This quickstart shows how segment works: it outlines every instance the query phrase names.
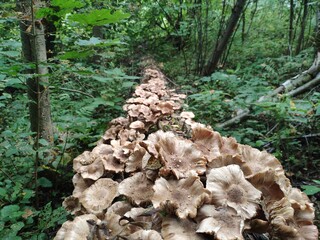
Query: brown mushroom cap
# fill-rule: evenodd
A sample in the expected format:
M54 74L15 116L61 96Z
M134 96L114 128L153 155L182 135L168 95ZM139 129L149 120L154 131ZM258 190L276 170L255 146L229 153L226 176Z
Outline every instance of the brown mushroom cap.
M260 151L247 145L240 145L239 147L239 151L242 159L246 162L242 168L243 171L246 176L248 176L256 174L260 172L264 172L270 168L276 171L283 171L281 164L278 159L273 156L265 151Z
M70 197L66 197L63 202L62 205L66 210L72 214L78 215L78 214L81 210L81 205L78 198L77 198L73 196L68 196Z
M153 191L152 186L153 188L153 183L149 180L147 178L145 174L141 172L135 174L131 177L125 179L120 183L118 188L119 194L121 194L127 197L132 202L136 205L140 205L150 203L154 192Z
M90 220L97 221L97 217L95 215L91 214L87 214L76 217L72 222L69 221L64 223L61 228L56 235L54 239L55 240L71 240L75 239L80 240L87 240L90 233L90 226L87 221Z
M127 237L128 240L163 240L163 239L160 234L156 231L152 230L140 230L132 234Z
M204 174L206 170L206 159L203 155L201 151L197 150L192 142L188 140L178 138L177 136L172 137L172 133L159 131L154 135L158 135L159 140L156 144L156 146L159 150L160 160L163 166L160 170L160 176L167 176L171 173L178 179L187 177L187 176L199 174L200 175Z
M88 212L96 214L100 213L104 210L110 206L113 200L118 194L118 183L108 178L103 178L98 180L92 185L87 189L86 189L80 197L80 203L85 207Z
M197 230L197 233L204 233L214 235L215 239L222 240L232 239L237 240L235 239L241 240L243 239L242 234L244 223L243 219L239 216L235 210L231 208L226 206L217 208L213 205L203 205L199 210L199 216L204 219L201 221Z
M72 181L74 186L73 195L74 197L79 198L82 194L88 187L92 185L92 180L87 180L83 179L83 177L78 173L76 173L73 177Z
M224 167L213 169L210 172L207 176L207 181L206 188L210 190L213 202L219 206L224 206L226 205L236 210L239 215L245 219L248 219L256 215L256 212L259 207L260 200L261 196L261 192L255 188L252 184L245 179L243 173L238 165L229 165Z
M197 224L187 219L179 219L172 217L165 217L162 223L162 228L161 233L164 239L167 240L185 240L189 239L196 240L203 240L207 239L205 237L201 235L196 233Z
M128 160L126 163L125 171L128 172L134 172L138 170L141 170L147 165L148 161L151 157L151 155L147 152L145 148L144 148L138 144L137 143L133 151L133 152L128 159Z
M175 180L167 180L161 177L157 179L153 188L155 192L152 198L152 202L154 207L164 209L170 211L174 211L178 217L183 219L189 216L192 218L197 215L197 210L208 198L210 193L204 187L198 176L191 176L185 179Z

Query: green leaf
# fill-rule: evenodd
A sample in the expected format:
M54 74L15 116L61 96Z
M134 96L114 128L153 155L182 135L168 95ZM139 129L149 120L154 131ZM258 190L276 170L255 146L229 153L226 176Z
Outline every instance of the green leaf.
M98 38L94 37L92 37L88 40L84 40L80 39L74 43L76 43L76 44L81 46L96 45L104 42Z
M20 207L17 205L9 205L4 207L3 207L0 212L2 218L10 217L12 216L19 211Z
M63 54L58 57L63 60L72 59L82 59L86 58L95 52L91 50L86 50L88 51L81 51L83 52L75 51L70 51Z
M43 146L47 146L50 144L44 139L39 139L39 144L41 144Z
M44 177L40 177L42 178L39 178L37 182L38 182L38 185L45 188L49 188L53 186L52 182L46 178Z
M17 233L19 231L24 227L24 223L22 222L17 222L13 224L9 227L13 230L13 231Z
M301 186L304 190L303 192L307 194L308 195L313 195L319 192L320 192L320 187L307 185L303 185Z
M317 108L316 106L316 111L315 116L320 116L320 104L318 104Z
M0 54L3 55L7 56L8 57L16 57L20 56L21 53L18 51L0 51Z
M97 26L101 26L106 24L115 23L127 18L131 15L130 14L124 13L120 10L115 11L113 12L110 10L104 9L100 9L102 10L93 10L87 13L82 13L74 14L69 17L70 20L77 22L84 25Z
M0 198L2 198L6 196L7 194L7 193L6 189L2 188L0 188Z
M126 81L122 83L122 87L125 88L130 88L136 84L135 82L127 81Z

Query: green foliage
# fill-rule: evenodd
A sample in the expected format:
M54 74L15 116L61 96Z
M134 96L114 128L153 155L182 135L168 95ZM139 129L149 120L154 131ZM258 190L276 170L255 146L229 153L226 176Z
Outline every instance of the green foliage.
M119 21L127 18L131 15L121 12L123 11L117 10L118 11L113 11L105 9L98 10L94 9L87 13L80 13L71 15L68 19L79 23L86 26L101 26L107 24L119 22Z

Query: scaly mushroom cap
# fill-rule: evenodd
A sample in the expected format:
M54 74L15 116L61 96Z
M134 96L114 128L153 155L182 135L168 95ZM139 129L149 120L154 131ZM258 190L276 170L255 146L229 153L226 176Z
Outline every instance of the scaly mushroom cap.
M74 186L73 195L74 197L79 198L82 194L88 187L92 185L92 180L88 179L88 180L83 179L83 177L78 173L76 173L73 177L72 181Z
M255 174L266 171L270 168L276 171L283 171L281 164L277 158L270 154L265 151L260 151L247 145L240 145L239 147L239 151L243 160L247 163L241 168L246 176L254 175Z
M85 166L81 166L79 169L79 172L84 179L90 179L95 181L104 175L104 167L103 163L101 159L98 155L91 153L92 158L95 158L94 162L89 165Z
M249 176L247 179L253 186L262 192L263 196L264 199L268 201L276 201L280 200L285 196L285 192L281 189L283 189L286 187L281 185L283 181L278 181L278 176L276 172L272 169L265 170L267 171L256 173L257 174Z
M164 239L165 240L185 240L189 239L196 240L205 240L206 238L201 235L196 233L197 224L187 219L179 219L172 217L165 217L162 223L162 226L161 233Z
M98 180L92 185L87 189L86 189L80 197L80 203L85 207L88 212L96 214L103 212L104 210L110 206L113 200L118 194L118 183L108 178L103 178Z
M78 173L81 166L86 166L92 164L95 160L96 159L91 156L91 152L87 151L85 151L73 160L73 170Z
M236 210L239 215L244 219L248 219L256 215L259 205L261 196L261 192L252 186L252 184L245 179L243 173L238 165L229 165L224 167L213 169L210 172L207 177L207 181L206 188L210 190L211 194L212 200L217 206L228 206Z
M145 148L144 148L138 144L137 143L133 151L133 152L128 159L128 160L126 163L125 171L128 172L134 172L138 170L141 170L147 165L148 161L151 157L151 155L147 152Z
M92 150L92 153L97 154L100 158L104 167L104 170L107 172L116 173L123 172L124 170L124 164L119 161L118 159L114 158L113 153L113 147L110 145L104 144L100 144Z
M120 183L118 188L119 194L121 194L125 196L132 202L136 205L138 205L147 204L151 202L151 196L152 198L154 192L153 191L152 186L153 188L153 183L149 180L147 178L145 174L141 172L135 174L131 177L125 179Z
M198 218L203 218L198 227L197 233L204 233L214 235L216 240L243 240L242 234L244 223L243 219L239 216L235 210L227 206L223 207L217 207L217 208L213 205L203 205L199 210Z
M123 216L126 212L130 211L132 207L131 204L125 201L118 201L114 203L108 208L107 213L114 213L118 215Z
M131 240L163 240L161 236L157 231L151 230L140 230L128 236L126 239Z
M209 196L209 191L204 188L202 183L198 177L194 176L191 176L185 179L175 180L167 180L161 177L157 179L153 188L155 192L152 198L153 207L157 208L164 209L168 211L174 211L178 217L183 219L188 217L194 218L197 214L197 208L199 208Z
M222 139L221 135L217 132L211 131L211 130L200 125L195 125L192 130L192 140L200 150L204 153L207 158L209 163L211 162L219 156L221 155L220 150L222 146Z
M72 222L69 221L64 223L56 235L54 239L55 240L75 240L73 239L82 240L86 240L89 238L87 238L90 234L90 226L88 222L87 221L89 220L96 221L98 220L96 216L92 214L87 214L76 217Z
M132 129L137 129L141 130L145 128L145 124L141 121L135 121L133 122L128 126Z
M62 205L66 210L72 214L77 215L79 215L76 213L81 213L81 205L78 198L77 198L73 196L68 196L70 197L66 197L63 202Z
M159 149L160 160L163 166L160 170L160 176L167 176L171 173L178 179L197 174L200 175L204 174L206 170L206 160L201 151L197 150L192 142L188 140L178 138L175 136L171 138L172 134L168 134L160 131L160 132L155 133L160 136L160 139L156 145Z

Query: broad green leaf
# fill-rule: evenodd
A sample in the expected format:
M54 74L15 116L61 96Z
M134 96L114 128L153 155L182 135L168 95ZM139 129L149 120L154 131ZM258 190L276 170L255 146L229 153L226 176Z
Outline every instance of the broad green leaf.
M101 26L106 24L115 23L127 18L131 15L130 14L124 13L120 10L115 11L113 12L110 10L104 9L100 9L102 10L93 10L87 13L80 13L74 14L69 17L70 20L77 22L84 25L97 26Z
M24 227L24 223L22 222L17 222L13 224L9 227L13 230L11 231L13 231L17 233L19 231Z
M0 211L0 213L2 218L10 217L16 214L20 209L21 208L17 205L7 205L9 206L4 206Z
M44 139L39 139L39 144L41 144L43 146L47 146L50 144Z
M304 190L303 192L307 194L308 195L313 195L319 192L320 192L320 187L316 186L308 185L302 185L302 187Z
M122 87L126 88L130 88L136 84L135 82L127 81L126 81L122 83Z
M75 51L71 51L64 53L65 54L59 56L59 58L63 60L72 59L81 59L86 58L95 52L91 50L86 50L88 51L81 51L83 52Z
M93 79L103 83L105 83L113 80L113 78L105 77L96 76L92 76Z
M2 198L6 196L7 194L7 192L5 188L0 188L0 198Z
M39 186L46 188L49 188L53 186L51 185L53 185L51 181L44 177L42 177L37 180L39 181L37 181Z
M319 116L320 114L320 104L318 104L317 108L316 106L316 111L315 116Z
M0 54L3 55L7 56L8 57L16 57L20 56L21 53L18 51L0 51Z
M84 40L80 39L74 43L76 43L76 44L81 46L96 45L104 42L100 39L95 37L92 37L88 40Z

